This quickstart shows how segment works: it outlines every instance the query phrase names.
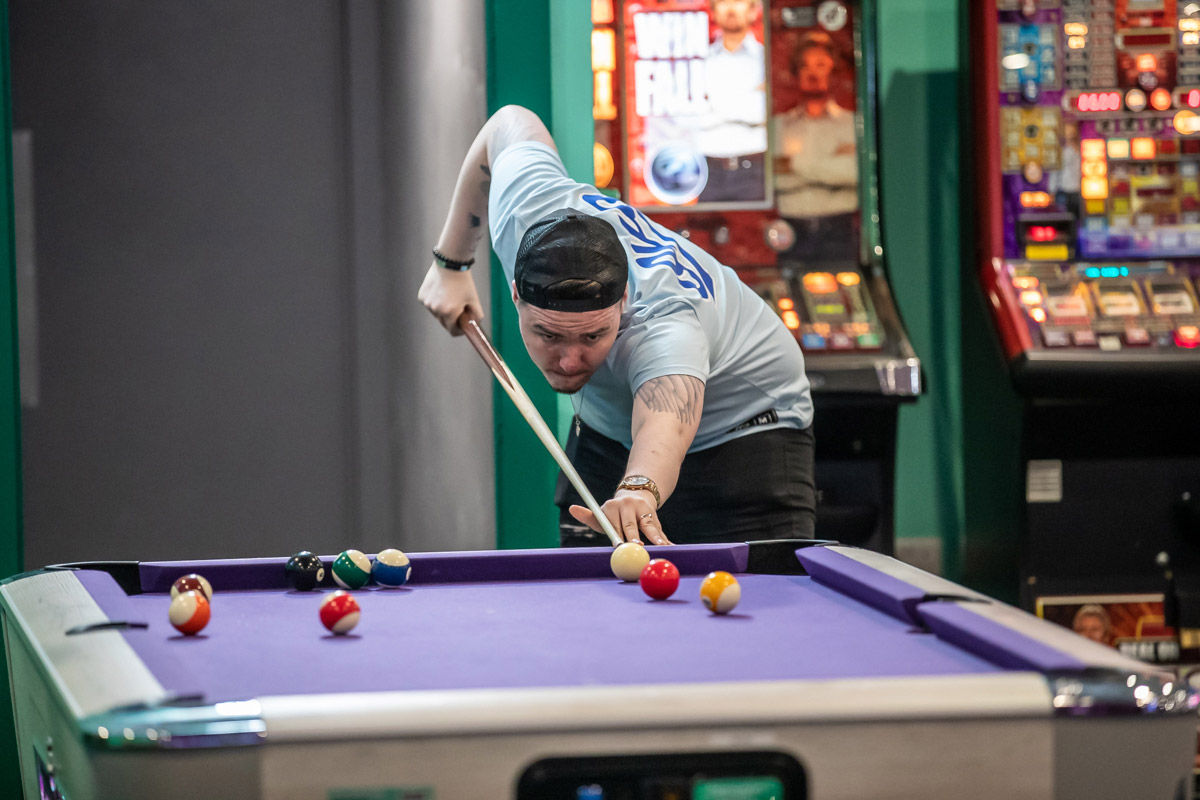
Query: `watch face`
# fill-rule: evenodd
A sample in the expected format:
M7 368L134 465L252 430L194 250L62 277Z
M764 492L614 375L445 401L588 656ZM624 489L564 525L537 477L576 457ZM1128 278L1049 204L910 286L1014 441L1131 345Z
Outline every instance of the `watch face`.
M624 481L627 485L636 486L644 486L649 483L649 479L645 477L632 477L634 478L629 478Z

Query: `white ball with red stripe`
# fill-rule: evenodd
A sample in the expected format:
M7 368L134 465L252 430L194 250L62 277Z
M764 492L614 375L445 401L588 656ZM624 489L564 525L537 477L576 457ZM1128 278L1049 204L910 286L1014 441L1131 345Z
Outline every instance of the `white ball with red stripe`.
M170 623L178 630L185 635L194 635L206 626L210 618L210 603L201 591L193 590L180 593L172 599L169 608L168 615Z
M354 597L347 592L338 590L328 595L322 600L320 608L320 618L324 626L334 634L346 634L357 625L360 615L360 608Z

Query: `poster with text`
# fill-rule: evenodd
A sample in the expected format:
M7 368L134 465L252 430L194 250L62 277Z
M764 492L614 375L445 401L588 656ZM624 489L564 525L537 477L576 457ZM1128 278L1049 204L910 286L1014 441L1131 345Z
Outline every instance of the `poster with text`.
M638 208L764 208L771 203L768 151L768 61L762 1L758 0L649 0L624 4L625 137L628 160L626 198Z

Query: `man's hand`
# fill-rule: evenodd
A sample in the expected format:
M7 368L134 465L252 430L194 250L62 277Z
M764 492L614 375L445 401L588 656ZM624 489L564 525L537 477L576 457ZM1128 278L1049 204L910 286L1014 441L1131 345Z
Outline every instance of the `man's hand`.
M481 319L485 318L474 281L468 272L447 270L441 267L435 262L428 271L418 293L418 299L438 320L446 330L455 336L463 335L463 331L458 327L457 320L464 310L470 309Z
M674 544L665 536L657 517L653 495L649 492L642 490L619 490L612 498L601 505L601 509L624 540L641 542L643 534L650 544L663 545ZM571 514L576 520L598 532L602 530L593 513L584 506L573 505L568 508Z
M663 502L669 498L674 489L684 457L695 435L703 407L704 383L693 376L674 374L650 379L641 385L635 395L631 431L633 444L625 470L626 475L653 476ZM657 516L658 500L652 492L642 489L620 489L600 507L625 541L641 541L642 534L652 544L672 544L663 531ZM575 519L597 531L601 530L593 514L582 506L574 505L568 510Z

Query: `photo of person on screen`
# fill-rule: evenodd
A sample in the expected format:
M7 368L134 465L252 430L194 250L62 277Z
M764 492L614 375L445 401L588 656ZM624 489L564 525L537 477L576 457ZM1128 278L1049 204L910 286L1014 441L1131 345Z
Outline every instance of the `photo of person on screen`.
M1109 614L1102 605L1094 603L1082 605L1075 614L1072 623L1072 629L1078 634L1106 646L1112 646L1112 624Z
M805 261L851 260L857 258L859 219L858 174L855 113L837 104L833 89L844 59L829 35L821 31L811 31L798 40L788 60L799 98L795 106L775 116L775 189L777 206L781 216L793 223L797 241L787 255Z
M754 29L762 14L761 0L710 0L710 12L719 30L711 46L706 62L705 75L709 112L701 121L696 140L699 151L704 155L708 168L708 180L697 202L761 202L766 200L765 157L767 148L766 55L764 46L755 35Z

